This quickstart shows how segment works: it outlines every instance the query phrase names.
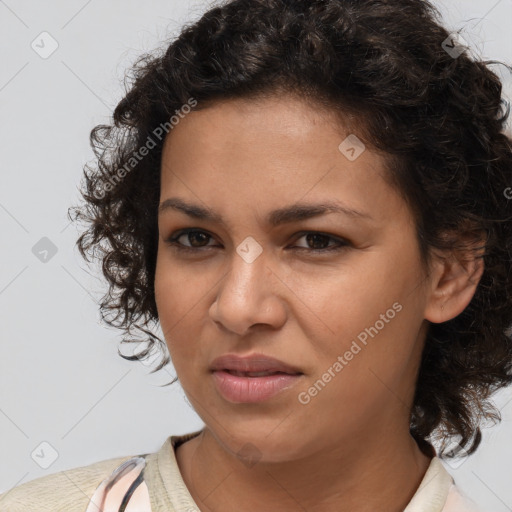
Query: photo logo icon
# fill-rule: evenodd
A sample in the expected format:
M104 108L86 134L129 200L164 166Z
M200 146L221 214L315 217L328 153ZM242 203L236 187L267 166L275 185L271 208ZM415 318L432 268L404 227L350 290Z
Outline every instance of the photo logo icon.
M339 145L338 149L349 161L353 161L357 160L366 149L365 145L355 134L351 134Z
M252 468L261 458L262 456L261 452L256 446L251 443L247 443L242 446L242 448L236 453L241 460L248 468Z
M58 49L59 45L56 39L51 36L47 31L43 31L33 40L31 44L31 48L43 59L47 59Z
M451 34L444 40L442 44L442 48L454 59L456 59L466 51L469 47L467 41L458 33L455 32Z
M32 248L32 253L43 263L48 263L53 257L57 253L58 249L56 245L47 237L42 237Z
M249 236L241 243L239 245L236 250L238 254L243 258L246 263L252 263L263 251L262 247L254 238Z
M445 451L446 455L454 458L443 458L443 461L449 466L454 469L456 469L469 459L467 457L467 452L458 442L454 441L447 446Z
M31 454L31 458L43 469L48 469L57 459L59 455L57 451L49 442L43 441L35 448Z

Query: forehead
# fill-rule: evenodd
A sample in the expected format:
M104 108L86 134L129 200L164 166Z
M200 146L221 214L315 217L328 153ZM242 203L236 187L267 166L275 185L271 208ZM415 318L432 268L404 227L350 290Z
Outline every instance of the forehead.
M358 144L356 135L349 132L336 115L293 97L253 100L242 99L222 101L184 116L166 138L162 156L161 177L161 200L178 195L192 199L194 204L204 200L210 207L217 203L218 209L227 208L230 204L245 208L269 204L276 206L301 202L324 202L328 200L338 200L349 207L359 210L373 210L376 217L384 215L379 208L389 211L398 200L397 194L383 179L385 162L382 156ZM355 141L355 154L346 152Z
M252 139L259 144L265 143L271 147L282 145L292 146L312 138L317 133L317 138L325 135L328 128L338 139L347 128L340 123L340 117L320 104L312 104L301 98L293 96L273 96L266 98L246 98L221 100L203 105L199 104L199 108L184 116L167 136L164 147L164 153L176 146L183 131L187 131L186 136L198 137L203 145L210 140L214 150L220 141L222 147L230 141L240 143L244 140ZM347 117L346 123L352 121Z

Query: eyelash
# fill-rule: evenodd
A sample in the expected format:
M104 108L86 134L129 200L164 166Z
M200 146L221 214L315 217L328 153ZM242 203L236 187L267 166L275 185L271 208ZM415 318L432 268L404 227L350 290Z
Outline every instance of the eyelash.
M180 230L178 232L174 233L165 240L165 244L179 251L187 253L196 253L199 251L203 251L215 246L193 247L185 246L178 242L178 239L185 235L192 233L201 233L206 235L210 238L214 238L210 234L202 230L191 228ZM327 253L345 250L350 244L346 241L325 233L314 231L306 231L298 233L299 237L298 240L304 236L311 234L314 235L319 235L335 241L338 245L337 246L320 249L310 249L306 247L296 247L295 250L304 251L311 253Z

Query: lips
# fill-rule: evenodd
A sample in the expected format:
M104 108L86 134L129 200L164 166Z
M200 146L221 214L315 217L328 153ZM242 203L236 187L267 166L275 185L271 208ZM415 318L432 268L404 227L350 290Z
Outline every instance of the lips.
M253 372L236 371L234 370L224 369L226 370L223 370L232 375L240 377L250 377L254 378L263 377L271 375L277 375L279 374L284 375L288 375L288 373L284 372L269 371Z
M256 378L270 375L281 374L295 375L303 373L298 368L271 357L260 354L253 354L246 357L242 357L232 354L228 354L217 358L212 363L209 369L213 372L218 371L225 371L235 376L252 377Z

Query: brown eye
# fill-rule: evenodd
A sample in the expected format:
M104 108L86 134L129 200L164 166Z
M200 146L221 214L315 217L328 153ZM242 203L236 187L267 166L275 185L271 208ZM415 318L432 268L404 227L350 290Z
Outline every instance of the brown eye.
M212 246L204 243L213 237L204 231L190 229L186 230L182 230L172 235L168 239L164 240L166 244L174 247L180 250L194 250ZM188 245L183 241L188 241L190 245Z
M306 238L306 246L295 246L295 248L312 252L326 252L334 250L341 250L349 245L346 241L339 239L327 234L316 232L308 232L303 234L298 240L302 238ZM334 242L334 245L329 246L329 242Z
M196 231L192 231L183 234L179 238L185 237L185 240L189 241L193 247L202 247L204 243L211 237L204 232Z
M312 234L305 235L307 243L313 246L309 248L318 249L323 249L327 248L329 244L329 240L332 240L332 238L325 235L314 233L310 233Z

